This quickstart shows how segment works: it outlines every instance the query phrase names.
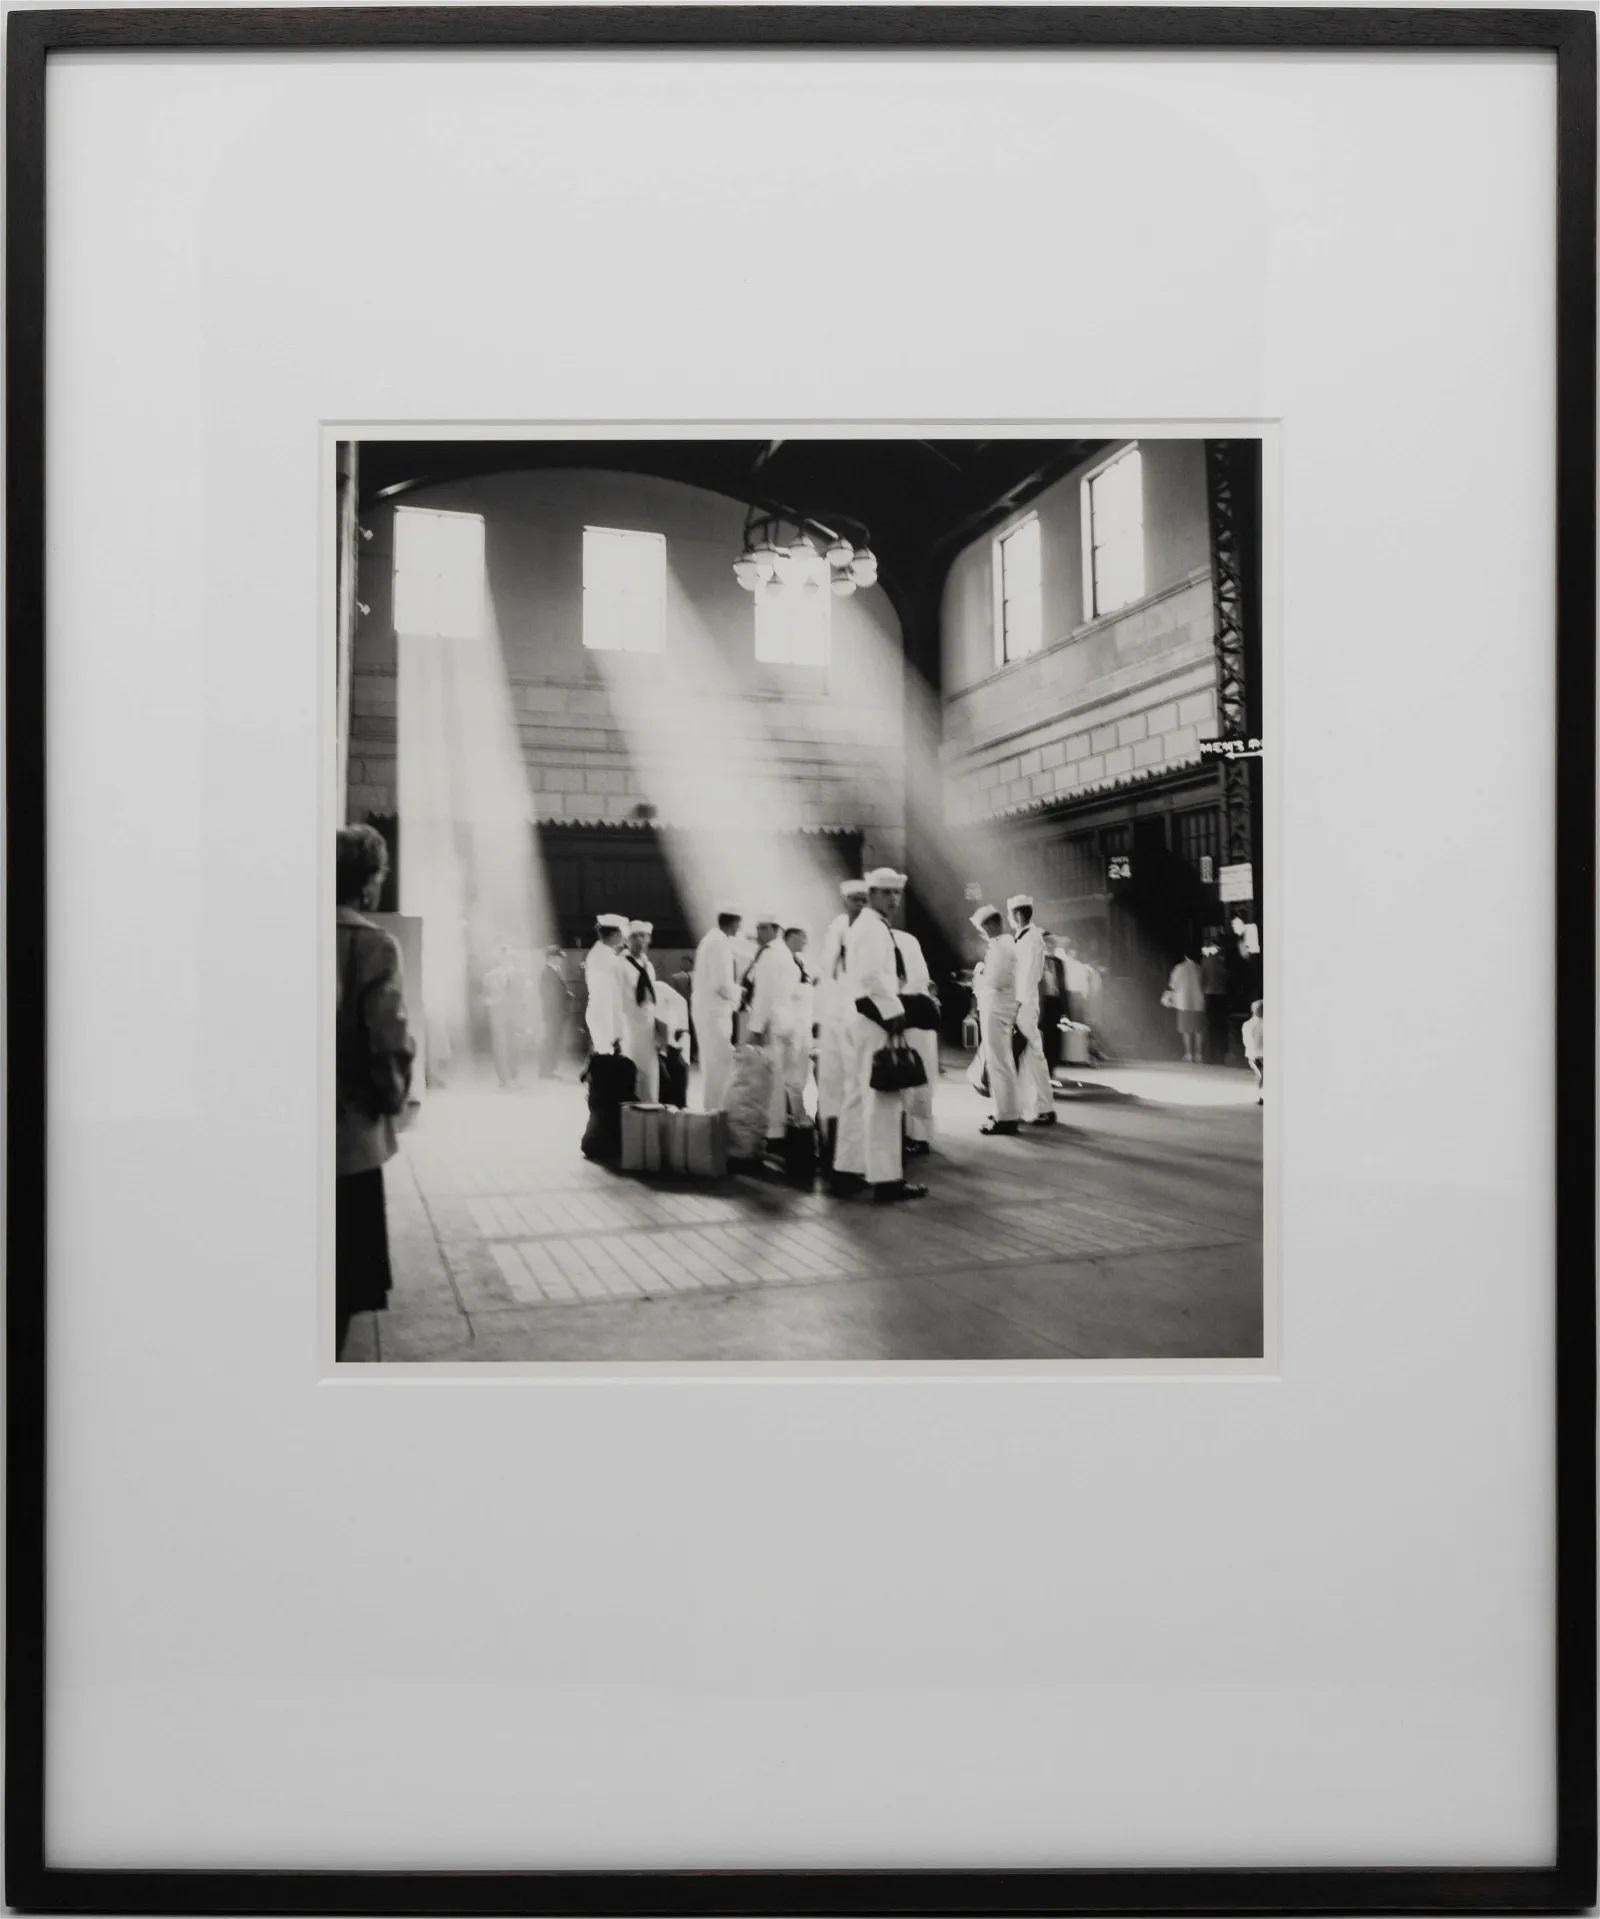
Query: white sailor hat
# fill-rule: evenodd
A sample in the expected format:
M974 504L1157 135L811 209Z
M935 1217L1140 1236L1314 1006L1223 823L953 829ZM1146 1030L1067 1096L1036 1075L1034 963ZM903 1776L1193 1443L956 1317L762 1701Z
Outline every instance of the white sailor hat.
M977 930L982 931L989 920L1001 917L999 909L993 905L982 905L970 917L970 924Z
M863 879L857 878L848 878L840 882L839 892L844 899L858 898L864 898L869 890L867 882Z
M624 915L613 913L601 913L596 916L595 925L610 930L615 930L625 933L629 930L629 922Z
M642 919L635 919L628 924L627 930L630 934L640 934L653 935L653 923Z
M874 868L865 875L865 883L869 889L904 889L907 883L907 876L888 866Z
M1019 894L1009 898L1006 903L1006 909L1008 913L1013 913L1021 908L1033 909L1034 901L1032 897L1026 894Z

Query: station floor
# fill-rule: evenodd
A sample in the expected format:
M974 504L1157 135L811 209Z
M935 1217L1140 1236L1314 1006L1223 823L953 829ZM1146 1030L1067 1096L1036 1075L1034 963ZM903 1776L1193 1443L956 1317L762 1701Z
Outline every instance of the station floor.
M356 1320L343 1355L349 1361L923 1361L1259 1357L1263 1343L1262 1116L1249 1075L1234 1068L1153 1065L1081 1071L1057 1099L1058 1126L1007 1138L979 1137L985 1110L951 1059L938 1086L934 1153L909 1165L931 1196L899 1207L794 1190L775 1175L738 1175L719 1182L647 1181L588 1163L579 1152L585 1092L575 1079L430 1090L386 1175L395 1288L387 1311Z

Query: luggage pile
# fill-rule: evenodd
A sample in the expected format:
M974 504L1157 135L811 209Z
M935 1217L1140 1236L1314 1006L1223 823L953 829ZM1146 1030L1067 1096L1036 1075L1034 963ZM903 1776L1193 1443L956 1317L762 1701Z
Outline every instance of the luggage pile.
M621 1110L621 1165L624 1172L721 1179L728 1172L728 1118L724 1112L698 1113L664 1105L632 1102Z
M1061 1064L1066 1065L1089 1065L1091 1060L1090 1045L1091 1029L1089 1025L1064 1019L1059 1022L1061 1041Z

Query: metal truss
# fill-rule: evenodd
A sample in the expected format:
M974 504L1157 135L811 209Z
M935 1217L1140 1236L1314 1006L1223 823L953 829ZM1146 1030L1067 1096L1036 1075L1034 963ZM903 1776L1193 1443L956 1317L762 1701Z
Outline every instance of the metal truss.
M1207 439L1205 445L1214 613L1219 738L1243 741L1248 738L1247 675L1234 442ZM1248 762L1225 757L1221 762L1224 861L1229 864L1246 863L1254 859Z

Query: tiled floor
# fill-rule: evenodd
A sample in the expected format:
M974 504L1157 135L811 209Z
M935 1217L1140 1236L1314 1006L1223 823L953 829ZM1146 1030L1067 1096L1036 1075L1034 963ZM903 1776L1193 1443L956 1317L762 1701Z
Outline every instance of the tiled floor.
M366 1360L735 1359L830 1360L1256 1356L1262 1344L1261 1117L1241 1075L1220 1069L1148 1069L1138 1098L1104 1083L1058 1101L1059 1127L1006 1140L978 1136L983 1109L954 1069L940 1082L936 1152L913 1169L934 1190L927 1201L892 1208L790 1188L774 1175L708 1183L640 1180L587 1163L578 1152L584 1091L573 1081L431 1093L387 1178L396 1287L388 1312L357 1323L345 1356Z

